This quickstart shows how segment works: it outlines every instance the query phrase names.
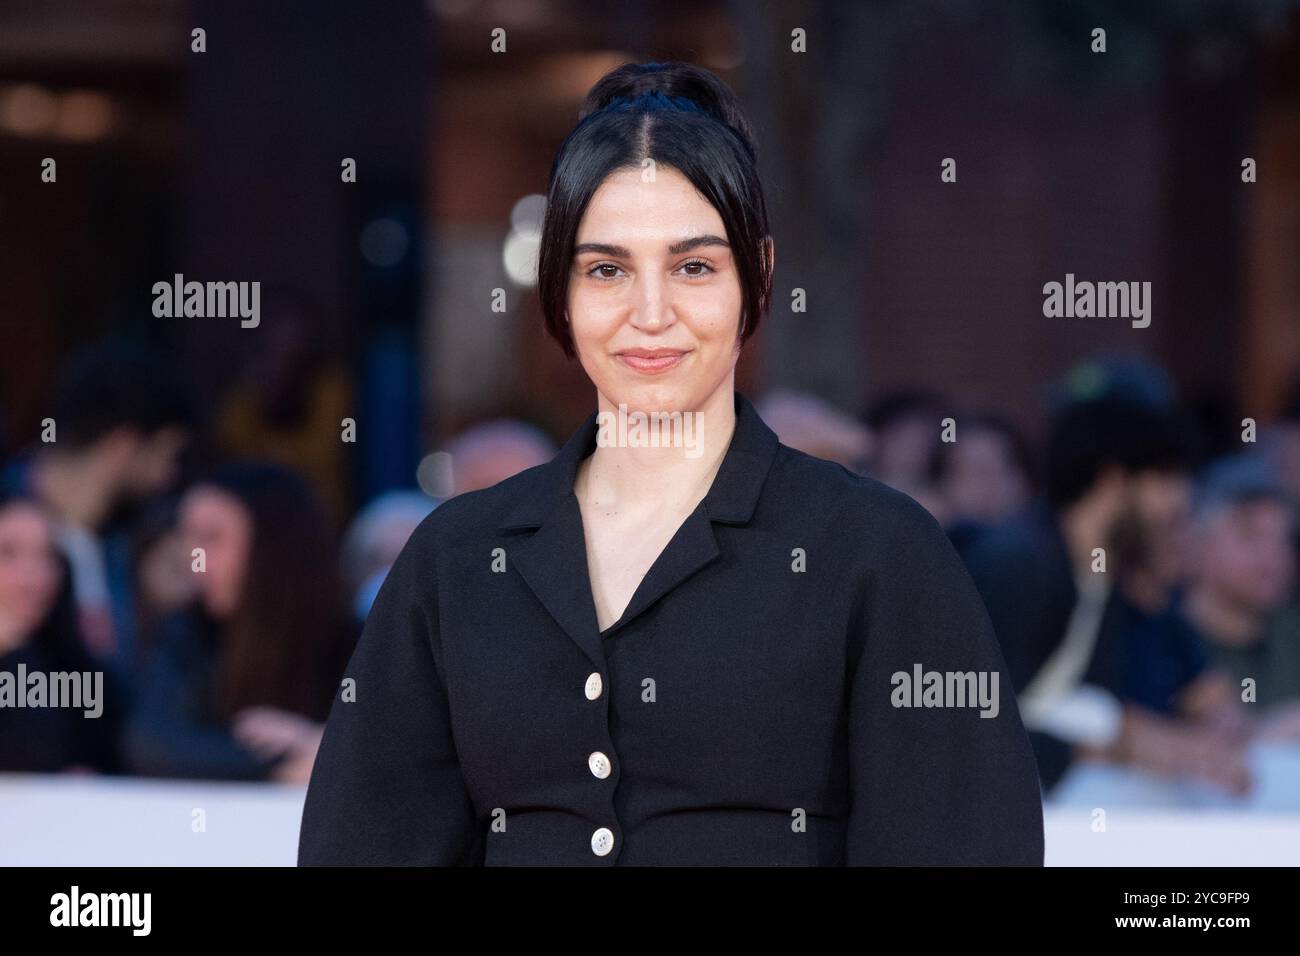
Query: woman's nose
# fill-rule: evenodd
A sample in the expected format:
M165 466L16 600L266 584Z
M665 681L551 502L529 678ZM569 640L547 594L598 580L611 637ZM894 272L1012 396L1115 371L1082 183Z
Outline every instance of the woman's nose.
M653 331L658 331L671 325L675 320L669 291L663 279L655 276L639 280L634 293L635 299L632 310L631 323L635 327Z

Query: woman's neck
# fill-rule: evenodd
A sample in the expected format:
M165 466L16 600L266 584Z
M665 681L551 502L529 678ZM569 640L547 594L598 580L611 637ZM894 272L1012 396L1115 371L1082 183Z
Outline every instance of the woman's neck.
M681 411L680 415L661 425L622 420L617 405L598 393L598 404L609 441L599 441L595 452L580 464L573 489L582 502L609 512L656 508L692 510L707 493L727 452L735 427L734 385L730 380L712 394L698 409ZM644 427L643 436L659 430L658 448L633 437L635 428ZM672 435L685 436L685 441L670 439ZM633 413L624 409L624 415L629 418Z

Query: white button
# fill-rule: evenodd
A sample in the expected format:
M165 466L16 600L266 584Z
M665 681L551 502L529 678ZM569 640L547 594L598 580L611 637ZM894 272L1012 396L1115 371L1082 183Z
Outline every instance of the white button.
M594 776L600 779L605 779L610 775L611 769L611 765L609 760L606 755L600 752L593 752L589 757L589 768Z
M585 687L585 694L588 700L595 700L600 697L602 690L602 679L599 672L592 672L587 679Z
M607 855L612 851L614 839L613 833L610 829L602 827L596 830L593 834L591 840L591 846L593 853L599 856L603 856Z

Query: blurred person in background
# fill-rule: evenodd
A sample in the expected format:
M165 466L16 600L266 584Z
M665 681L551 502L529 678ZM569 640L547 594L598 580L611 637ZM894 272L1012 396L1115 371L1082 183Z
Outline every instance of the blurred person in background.
M757 404L759 414L777 434L783 444L819 458L836 462L859 475L865 471L872 446L871 433L862 423L810 394L788 390L774 390L766 394Z
M274 461L299 470L307 477L338 523L351 509L346 446L341 440L343 418L353 414L351 378L346 368L328 356L323 346L322 310L305 295L294 292L269 297L257 333L260 337L241 378L230 391L217 417L217 439L223 451L238 459Z
M554 442L537 428L520 421L502 419L485 422L468 428L451 440L444 450L449 456L452 480L449 497L490 487L527 469L549 461L557 450Z
M942 501L931 478L931 464L940 442L943 418L949 415L947 401L938 394L923 390L902 390L884 395L871 406L865 417L875 441L869 472L872 476L915 499L939 520L943 520Z
M1300 502L1300 375L1291 382L1282 410L1277 419L1264 425L1259 429L1258 446L1276 480L1290 497L1293 502Z
M937 491L946 530L960 553L964 553L983 530L999 525L1015 516L1029 504L1032 468L1027 442L1013 424L998 415L984 414L958 418L955 442L939 442L932 462L931 479Z
M81 632L88 650L122 679L128 679L134 665L136 628L132 587L134 558L129 541L134 508L143 500L172 486L179 476L181 456L191 439L195 417L192 399L167 361L135 346L114 344L92 348L73 358L57 386L50 417L54 420L54 441L37 443L6 471L6 486L34 497L53 519L58 546L68 559Z
M305 782L310 772L324 721L344 670L355 632L341 603L334 544L327 519L306 480L276 464L228 464L188 490L181 502L181 525L188 549L203 549L193 560L199 598L194 606L165 620L151 646L126 738L126 754L132 771L146 775L217 779Z
M153 500L143 507L133 530L133 552L136 556L135 583L137 629L140 636L139 654L147 653L147 640L155 634L162 620L191 603L196 596L196 578L190 567L190 555L178 519L179 495L170 494Z
M22 666L26 675L43 674L48 683L56 673L83 674L97 669L80 642L66 563L56 548L51 523L35 501L0 492L0 671L16 682ZM114 734L122 708L111 679L105 674L96 707L17 707L11 702L0 708L0 772L112 771L118 768ZM86 711L97 709L100 716L86 717ZM15 684L17 694L27 690Z
M352 602L353 617L359 622L364 622L376 595L394 561L416 527L439 503L419 490L395 490L379 495L365 506L353 520L344 536L342 550L342 564Z
M1192 553L1193 573L1181 611L1206 641L1212 661L1229 676L1235 693L1242 694L1244 681L1252 681L1255 701L1263 721L1259 728L1261 735L1300 739L1300 611L1290 599L1294 588L1296 563L1293 545L1295 522L1294 502L1262 456L1242 454L1216 463L1207 472L1197 493Z
M968 553L968 565L993 619L1035 748L1045 786L1052 789L1079 758L1129 766L1171 778L1204 780L1237 794L1250 785L1243 758L1243 726L1222 676L1209 670L1197 636L1171 611L1175 589L1182 572L1195 445L1176 412L1117 388L1065 404L1053 414L1048 440L1046 502L979 539Z

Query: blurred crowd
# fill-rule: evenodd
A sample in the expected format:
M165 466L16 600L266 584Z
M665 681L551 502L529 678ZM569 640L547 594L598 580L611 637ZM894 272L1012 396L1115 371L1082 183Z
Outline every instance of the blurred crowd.
M309 775L329 708L371 602L410 532L447 496L486 487L554 455L554 440L525 422L497 420L474 425L442 448L448 472L437 499L416 488L389 490L350 514L338 425L347 403L346 375L303 354L288 322L282 348L269 351L257 372L204 412L168 360L135 346L99 345L71 358L52 390L41 435L4 463L0 485L0 673L103 672L105 703L97 719L70 708L0 707L0 771L94 773L303 783ZM1108 765L1242 795L1253 787L1247 748L1260 741L1300 743L1300 595L1297 591L1297 500L1300 496L1300 402L1269 422L1245 421L1233 436L1206 435L1160 369L1138 359L1089 361L1057 385L1040 411L1041 434L1033 441L1008 419L920 390L882 395L860 416L796 392L770 392L756 404L784 443L895 486L920 501L947 531L988 606L1048 793L1080 765Z
M1300 401L1266 424L1244 418L1223 435L1180 401L1165 372L1144 360L1119 355L1083 363L1053 388L1042 410L1043 434L1036 448L1008 419L961 407L946 396L917 390L882 396L859 421L800 395L770 396L761 410L785 443L873 475L919 500L945 528L986 603L1036 755L1045 791L1050 797L1073 770L1101 765L1174 787L1244 800L1256 785L1249 754L1256 743L1300 747L1300 594L1297 590L1297 502L1300 498Z
M291 321L251 371L212 409L202 409L166 358L129 344L99 345L73 357L53 387L39 436L0 467L0 672L12 675L103 674L103 701L92 719L81 708L0 704L0 772L62 772L303 783L308 779L327 714L372 600L411 531L439 502L415 487L385 492L354 513L340 535L340 514L346 514L346 459L340 429L346 393L336 369L304 354ZM444 495L489 485L551 457L555 447L542 433L523 424L489 421L457 437L444 456L455 462Z

